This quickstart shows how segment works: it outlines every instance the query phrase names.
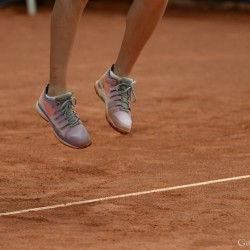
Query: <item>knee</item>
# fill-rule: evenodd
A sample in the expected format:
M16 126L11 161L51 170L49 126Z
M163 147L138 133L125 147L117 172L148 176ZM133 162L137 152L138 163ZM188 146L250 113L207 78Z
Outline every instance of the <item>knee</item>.
M88 1L89 0L71 0L72 2L72 4L79 5L86 5Z
M167 4L168 4L168 0L141 0L142 3L146 5L147 8L151 8L152 9L161 11L166 8Z
M63 5L68 5L66 6L71 5L77 6L86 5L88 1L89 0L69 0L71 1L67 0L57 0L55 1Z

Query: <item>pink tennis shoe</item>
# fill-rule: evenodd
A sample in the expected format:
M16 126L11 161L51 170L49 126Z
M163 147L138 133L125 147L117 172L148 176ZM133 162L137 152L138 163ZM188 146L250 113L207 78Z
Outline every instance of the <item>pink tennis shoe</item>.
M117 131L123 134L127 134L130 133L132 125L130 105L129 101L136 102L136 97L134 93L133 88L135 81L132 79L124 77L120 77L116 76L113 72L113 66L96 82L95 87L96 93L105 104L105 110L106 118L110 125ZM133 96L133 99L130 97Z
M91 145L91 140L89 135L87 131L80 120L80 119L74 110L75 100L71 92L69 92L59 96L53 97L48 96L48 85L41 95L36 105L36 109L40 116L50 123L53 129L55 135L59 141L68 146L74 148L83 148L87 147Z

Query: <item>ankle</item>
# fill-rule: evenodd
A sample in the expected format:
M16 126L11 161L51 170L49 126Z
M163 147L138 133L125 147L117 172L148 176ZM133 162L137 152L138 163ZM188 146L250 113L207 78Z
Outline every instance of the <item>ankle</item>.
M116 76L121 77L128 77L130 73L128 70L125 70L121 68L115 64L114 64L111 69L111 70Z
M55 96L61 95L66 93L67 91L66 92L66 88L65 86L61 86L55 85L51 83L50 82L48 88L48 92L47 94L52 97Z

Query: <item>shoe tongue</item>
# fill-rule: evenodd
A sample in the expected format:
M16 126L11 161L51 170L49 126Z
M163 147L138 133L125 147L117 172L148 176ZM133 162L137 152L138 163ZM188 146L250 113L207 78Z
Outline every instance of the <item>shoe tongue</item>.
M131 84L133 83L133 79L125 77L122 77L119 81L120 83Z
M59 102L65 101L71 98L72 94L71 92L68 92L66 93L55 97L55 100Z
M121 77L113 73L113 68L111 68L108 72L108 77L109 77L114 80L115 80L114 83L110 83L113 85L115 85L121 83L131 84L133 81L133 79L126 77Z

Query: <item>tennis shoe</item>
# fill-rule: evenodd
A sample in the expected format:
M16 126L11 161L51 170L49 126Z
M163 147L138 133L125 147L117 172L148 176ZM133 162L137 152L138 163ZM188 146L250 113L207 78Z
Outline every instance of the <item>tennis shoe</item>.
M87 147L91 145L91 141L90 137L88 133L74 109L76 101L71 92L68 92L62 95L53 97L48 96L48 85L42 93L39 99L36 104L36 109L40 116L50 123L52 127L54 133L57 139L61 142L67 146L78 149Z
M113 65L95 84L95 90L97 94L100 98L105 104L105 112L106 118L109 124L117 131L123 134L127 134L130 133L132 125L130 102L136 102L136 97L133 89L135 82L133 79L125 77L119 77L113 73Z

